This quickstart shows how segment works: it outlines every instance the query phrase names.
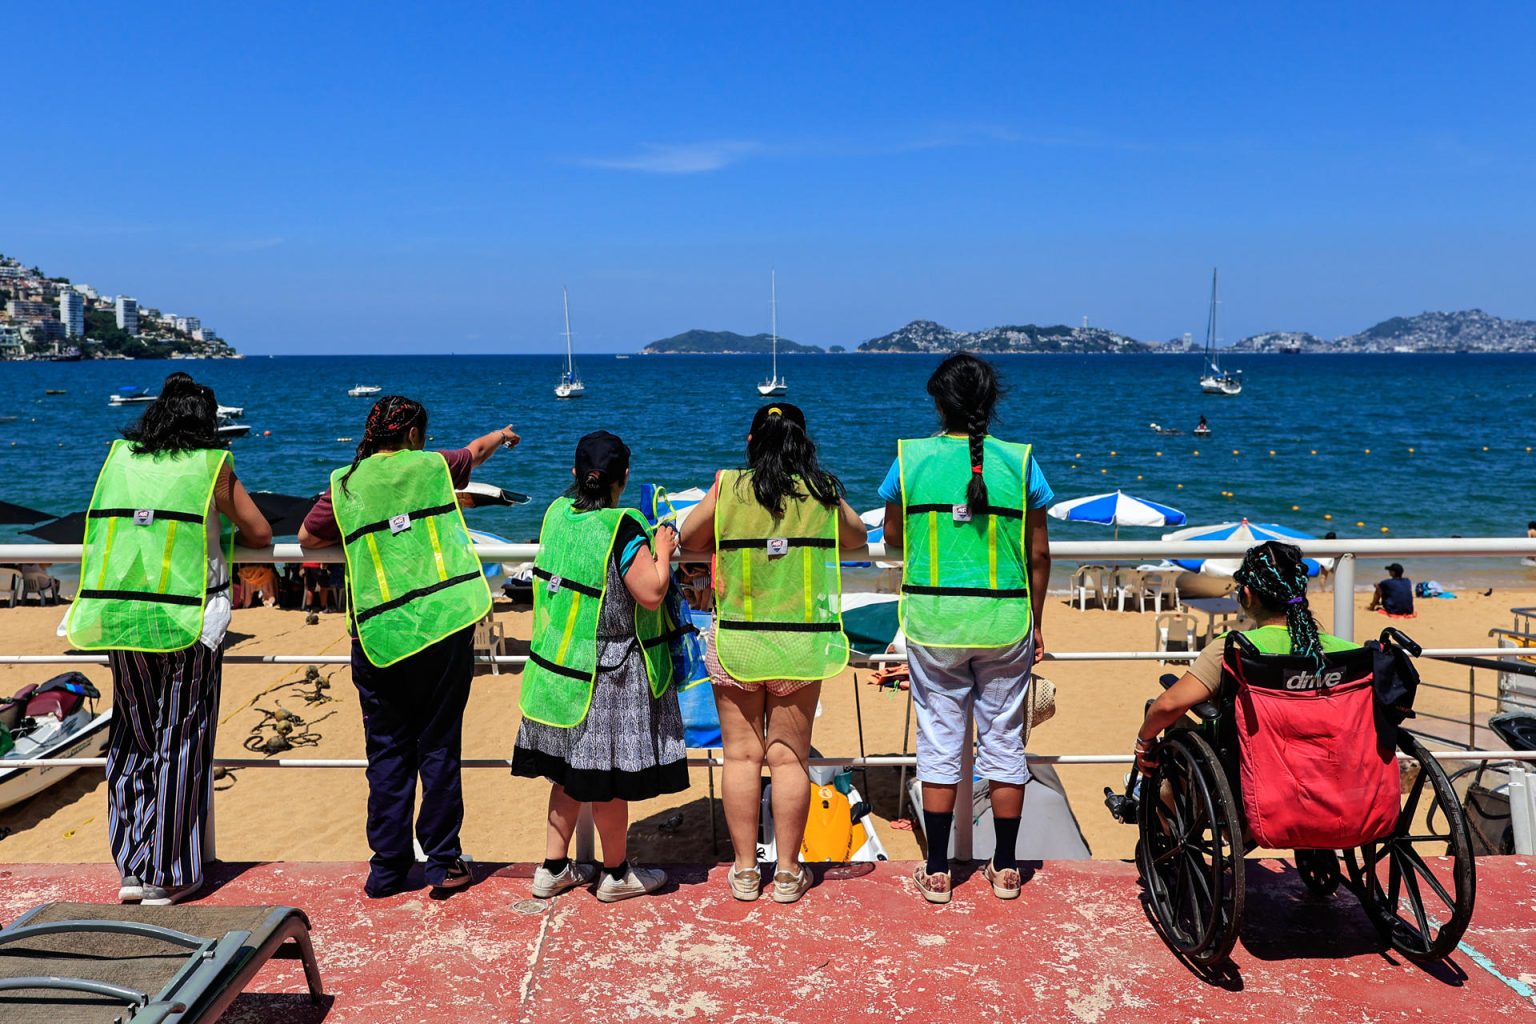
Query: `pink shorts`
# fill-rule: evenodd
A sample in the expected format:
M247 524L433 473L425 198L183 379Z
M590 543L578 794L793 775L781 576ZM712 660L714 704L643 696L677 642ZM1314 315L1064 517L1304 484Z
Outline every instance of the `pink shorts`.
M711 683L716 686L734 688L750 692L765 689L774 696L784 697L816 681L810 680L789 680L785 679L754 681L742 681L731 676L720 663L716 649L715 630L710 630L705 635L706 649L705 664Z

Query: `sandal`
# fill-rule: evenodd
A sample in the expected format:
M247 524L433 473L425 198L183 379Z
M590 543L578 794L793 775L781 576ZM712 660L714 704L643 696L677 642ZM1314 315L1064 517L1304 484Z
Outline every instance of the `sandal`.
M924 865L920 864L915 868L913 879L926 901L935 904L948 904L951 899L951 876L949 872L926 873Z
M731 869L728 878L731 891L734 898L740 901L748 902L757 900L761 894L762 882L760 868L755 866L749 869L741 870Z
M991 884L994 895L998 898L1004 900L1012 900L1019 897L1022 885L1021 873L1015 868L996 869L990 861L983 870L983 877Z

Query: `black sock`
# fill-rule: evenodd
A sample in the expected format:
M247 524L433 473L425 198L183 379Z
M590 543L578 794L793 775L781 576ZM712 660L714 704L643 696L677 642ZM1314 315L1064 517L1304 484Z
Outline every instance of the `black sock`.
M1021 822L1019 817L1005 818L994 815L995 847L992 862L995 869L1001 870L1010 868L1017 869L1016 844Z
M564 872L570 863L570 859L566 857L554 859L545 859L543 866L545 870L554 875L558 875Z
M612 867L605 866L603 870L607 873L609 877L615 881L622 881L625 877L629 869L629 865L627 859Z
M925 870L928 874L949 872L949 847L954 818L953 812L934 812L924 809L923 815L928 852Z

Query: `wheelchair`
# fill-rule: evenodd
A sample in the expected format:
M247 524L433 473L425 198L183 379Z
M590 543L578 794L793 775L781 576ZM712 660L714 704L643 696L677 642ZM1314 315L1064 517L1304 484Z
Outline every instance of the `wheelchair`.
M1176 953L1203 970L1225 962L1241 931L1245 897L1245 855L1258 848L1294 848L1296 870L1309 891L1328 897L1342 885L1354 894L1386 944L1414 963L1438 962L1456 948L1473 914L1476 884L1473 850L1466 814L1441 764L1398 722L1410 712L1418 645L1393 628L1360 649L1327 654L1321 671L1307 658L1261 654L1241 634L1228 634L1220 692L1159 738L1151 751L1158 767L1146 778L1133 769L1123 796L1105 787L1106 804L1117 820L1140 827L1135 857L1146 903L1163 938ZM1425 858L1447 858L1448 872L1432 870ZM1395 708L1379 699L1388 690L1399 695ZM1404 701L1401 676L1412 677ZM1286 716L1307 719L1288 728ZM1178 678L1165 675L1165 689Z

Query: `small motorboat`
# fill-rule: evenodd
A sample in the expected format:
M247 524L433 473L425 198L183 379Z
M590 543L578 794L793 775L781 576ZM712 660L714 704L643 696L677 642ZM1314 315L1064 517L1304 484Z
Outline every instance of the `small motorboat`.
M519 506L531 502L531 497L520 492L512 491L486 483L472 481L465 487L456 491L463 507Z
M7 761L95 757L103 756L107 746L111 709L97 713L94 706L101 693L79 672L69 672L37 685L26 686L9 698L0 698L0 811L26 800L74 773L76 766L7 767Z
M45 395L57 395L68 394L67 389L45 389Z
M217 428L218 436L227 439L245 436L252 429L250 425L244 424L236 424L221 420Z
M149 394L143 388L135 386L120 386L117 391L109 397L108 402L110 406L121 406L139 404L146 404L155 401L158 396Z
M219 405L217 408L217 415L222 420L226 420L243 418L244 412L244 408L231 406Z
M1192 434L1197 437L1208 437L1212 432L1208 426L1200 425L1192 430Z
M1167 436L1177 436L1183 433L1176 429L1163 426L1157 423L1153 422L1148 427L1155 433Z
M348 397L369 397L380 394L382 390L381 386L358 384L347 390Z

